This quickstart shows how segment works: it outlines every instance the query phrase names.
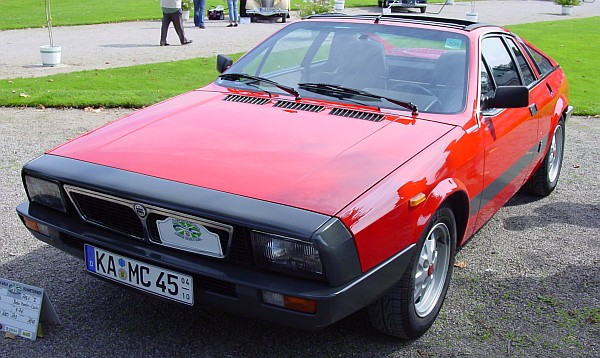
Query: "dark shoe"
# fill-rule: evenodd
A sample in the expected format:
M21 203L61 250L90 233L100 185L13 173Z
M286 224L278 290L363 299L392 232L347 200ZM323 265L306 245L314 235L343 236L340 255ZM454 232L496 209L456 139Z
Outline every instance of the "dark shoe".
M193 40L186 40L181 44L184 45L189 44L193 42Z
M201 29L205 29L205 25L198 25L197 27Z
M233 27L234 25L233 24L229 24L229 25L226 26L228 27ZM236 24L236 26L237 26L237 25Z
M167 43L160 43L160 46L168 46L171 44Z
M237 27L239 25L236 23L232 26Z

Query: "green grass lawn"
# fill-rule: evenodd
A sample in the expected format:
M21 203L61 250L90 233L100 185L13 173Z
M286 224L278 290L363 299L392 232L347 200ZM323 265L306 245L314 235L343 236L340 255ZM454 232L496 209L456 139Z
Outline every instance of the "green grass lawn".
M582 115L595 115L600 114L600 87L596 84L600 76L600 63L598 45L600 41L600 17L587 18L507 26L514 32L533 43L559 62L566 74L569 81L571 101L575 108L575 113Z
M85 71L34 78L22 78L0 81L0 106L21 106L70 107L82 108L87 107L132 107L137 108L149 105L193 89L198 88L214 80L218 74L216 67L216 57L211 57L110 69ZM242 54L231 55L233 59L238 59Z
M42 105L48 107L142 107L209 83L218 75L215 66L216 61L214 57L103 70L85 71L44 77L6 80L0 81L0 106L33 106ZM581 115L600 115L600 87L595 85L595 80L600 77L600 68L598 64L596 44L600 43L600 17L593 18L577 19L509 26L519 35L529 39L559 62L565 71L570 83L571 104L575 106L575 113Z
M53 26L92 24L157 19L162 18L162 13L159 0L81 0L77 1L69 0L51 0L52 22ZM39 27L45 26L44 0L0 0L0 13L2 17L0 24L0 30ZM227 4L225 0L207 0L206 5L207 10L212 6L221 5L227 9Z

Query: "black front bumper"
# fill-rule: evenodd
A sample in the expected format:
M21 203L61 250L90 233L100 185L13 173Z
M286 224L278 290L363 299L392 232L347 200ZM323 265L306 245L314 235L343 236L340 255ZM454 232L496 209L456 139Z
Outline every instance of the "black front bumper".
M413 253L414 245L408 248L375 268L340 286L331 287L327 283L292 277L244 267L238 267L218 261L198 259L197 255L178 252L162 247L152 247L129 240L124 240L121 236L110 231L87 224L71 220L63 214L36 204L31 205L26 202L16 208L21 219L26 218L49 226L49 236L44 235L30 230L36 238L61 250L81 259L83 270L84 244L87 243L138 260L194 276L195 286L195 303L215 306L239 314L305 329L315 329L327 326L365 307L387 291L402 275ZM317 301L317 313L308 314L285 309L264 303L261 298L263 290Z

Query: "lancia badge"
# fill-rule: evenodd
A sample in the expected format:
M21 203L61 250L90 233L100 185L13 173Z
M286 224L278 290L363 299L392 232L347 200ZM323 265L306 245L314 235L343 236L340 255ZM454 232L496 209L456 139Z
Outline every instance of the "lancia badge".
M147 214L147 210L146 209L143 205L139 204L135 204L134 203L133 208L137 215L141 218L145 218Z

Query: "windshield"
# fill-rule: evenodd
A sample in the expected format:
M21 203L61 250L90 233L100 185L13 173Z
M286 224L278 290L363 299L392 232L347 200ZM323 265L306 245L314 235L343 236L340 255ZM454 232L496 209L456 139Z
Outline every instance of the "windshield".
M383 98L375 106L406 110L411 110L405 103L417 105L419 112L442 113L457 113L465 108L468 41L465 36L448 31L413 28L395 25L334 22L301 21L288 26L265 41L233 65L226 73L249 75L272 81L280 87L264 81L235 80L232 76L217 79L218 84L230 87L256 90L262 86L265 92L289 94L281 89L286 87L296 89L302 98L315 98L356 103L356 99L351 96L339 96L340 88L354 89ZM339 86L333 94L325 87L315 84L325 84ZM374 105L372 97L365 105Z

